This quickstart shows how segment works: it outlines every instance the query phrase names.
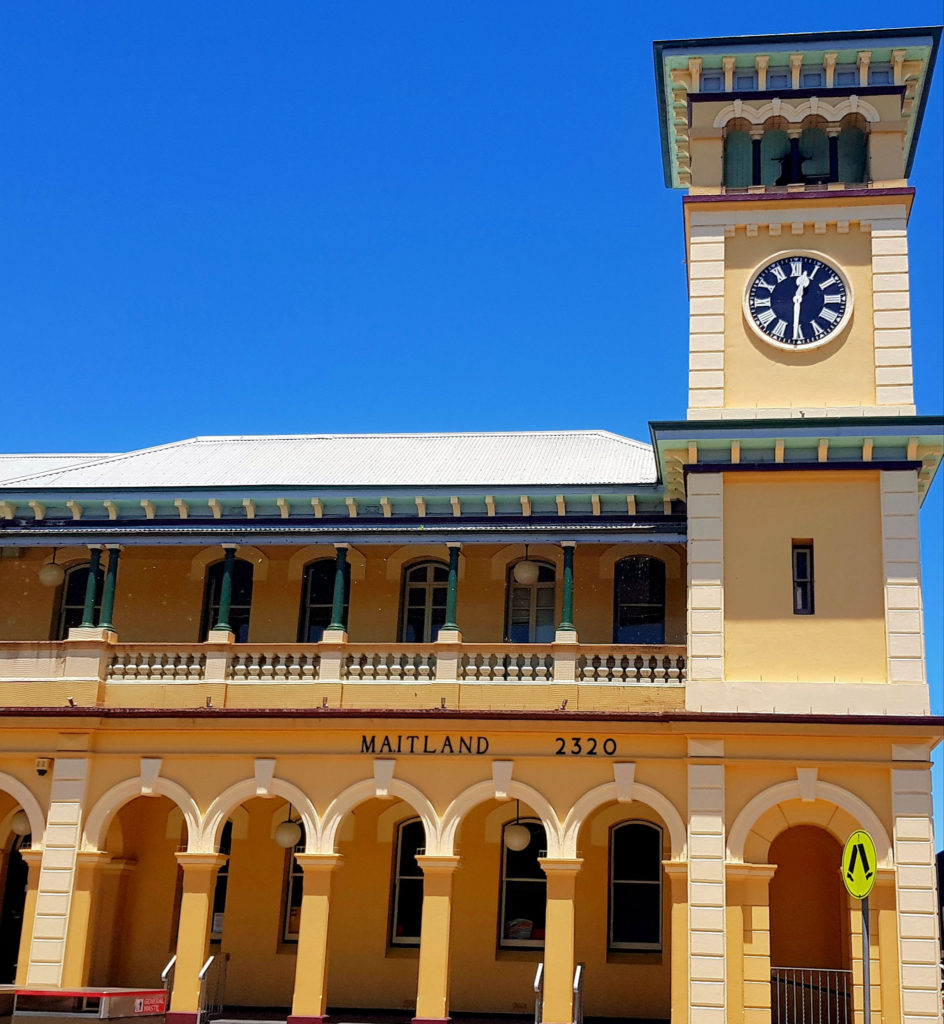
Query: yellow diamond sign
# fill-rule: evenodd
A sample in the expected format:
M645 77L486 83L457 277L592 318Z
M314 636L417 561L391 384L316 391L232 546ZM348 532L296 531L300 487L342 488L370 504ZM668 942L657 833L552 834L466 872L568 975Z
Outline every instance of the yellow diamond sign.
M877 858L874 842L867 832L859 830L851 835L845 845L842 857L842 875L847 891L854 897L861 900L867 897L872 889L876 878Z

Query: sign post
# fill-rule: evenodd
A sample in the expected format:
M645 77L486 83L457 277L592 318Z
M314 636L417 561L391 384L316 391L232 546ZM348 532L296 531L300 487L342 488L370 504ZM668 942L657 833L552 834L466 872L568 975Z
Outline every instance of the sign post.
M875 846L871 836L865 831L857 830L848 839L843 850L841 870L844 884L850 895L861 901L862 919L863 1008L863 1016L864 1024L871 1024L869 904L868 897L875 883L877 862Z

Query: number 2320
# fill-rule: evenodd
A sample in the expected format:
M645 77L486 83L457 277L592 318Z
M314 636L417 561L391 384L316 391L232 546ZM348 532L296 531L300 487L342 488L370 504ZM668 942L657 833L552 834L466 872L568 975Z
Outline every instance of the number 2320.
M614 738L606 738L601 741L594 737L570 737L569 741L564 737L556 737L557 748L555 752L556 756L574 755L595 756L602 751L603 755L611 756L615 754L617 749L617 744Z

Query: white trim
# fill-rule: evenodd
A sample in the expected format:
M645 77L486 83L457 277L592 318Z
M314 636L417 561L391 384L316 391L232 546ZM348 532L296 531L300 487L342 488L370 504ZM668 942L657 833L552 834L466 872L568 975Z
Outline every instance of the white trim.
M861 114L866 121L872 123L881 121L881 116L872 104L858 96L844 98L834 103L816 96L793 103L779 98L758 106L739 100L721 109L714 119L713 127L717 129L725 127L730 120L743 119L754 125L761 125L771 118L780 117L797 125L808 116L821 116L828 122L838 122L848 115L855 113Z
M7 773L0 772L0 791L4 791L15 800L28 816L31 828L31 849L37 849L41 847L45 828L45 817L39 802L26 785Z

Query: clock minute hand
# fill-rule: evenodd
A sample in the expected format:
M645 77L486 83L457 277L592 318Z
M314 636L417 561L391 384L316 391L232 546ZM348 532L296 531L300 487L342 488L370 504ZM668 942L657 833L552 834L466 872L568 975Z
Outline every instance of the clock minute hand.
M795 294L793 298L794 313L793 320L793 329L795 334L798 328L803 294L805 289L809 283L809 279L804 273L798 280Z

